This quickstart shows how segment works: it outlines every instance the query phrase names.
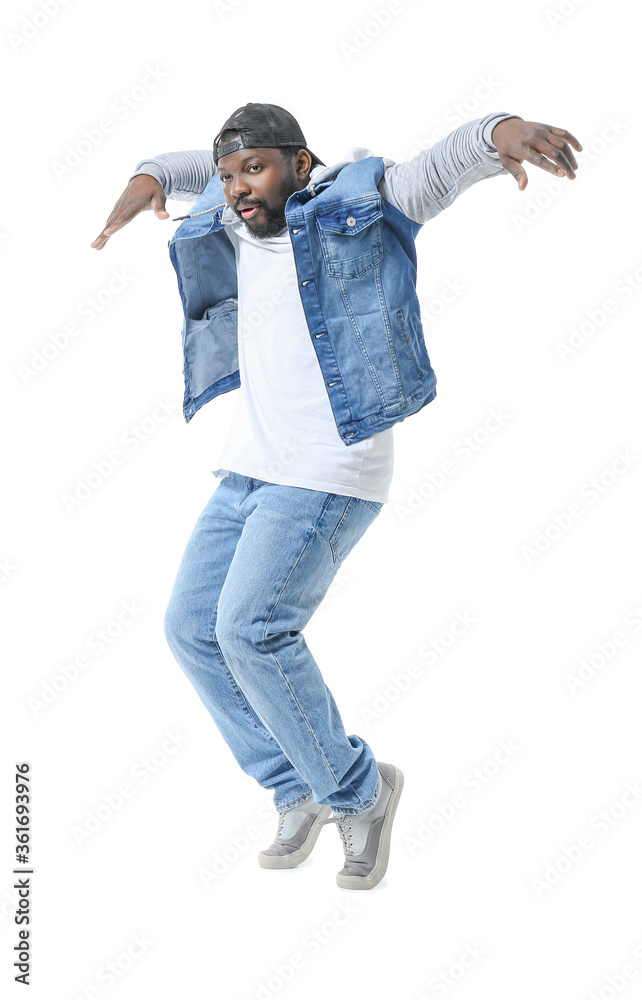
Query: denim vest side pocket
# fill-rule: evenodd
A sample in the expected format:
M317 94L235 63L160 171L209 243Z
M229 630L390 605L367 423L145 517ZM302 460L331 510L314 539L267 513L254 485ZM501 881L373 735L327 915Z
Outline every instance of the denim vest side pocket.
M238 344L238 304L236 298L228 298L208 308L201 319L186 319L184 330L184 371L188 378L190 391L194 398L198 397L215 383L239 371Z
M410 338L405 318L403 309L397 309L396 314L397 322L402 341L405 346L408 356L414 367L417 377L423 378L424 373L419 366L414 349L411 343Z

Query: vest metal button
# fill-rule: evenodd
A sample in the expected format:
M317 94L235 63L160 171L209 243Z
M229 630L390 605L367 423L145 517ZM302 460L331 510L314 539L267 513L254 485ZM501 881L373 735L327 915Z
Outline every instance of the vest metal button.
M347 217L346 222L349 227L354 227L356 224L356 219L352 216L351 215Z

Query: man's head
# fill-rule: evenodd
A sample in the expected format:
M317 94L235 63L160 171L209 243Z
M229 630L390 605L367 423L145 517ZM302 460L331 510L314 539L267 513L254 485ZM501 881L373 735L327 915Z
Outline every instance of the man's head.
M306 146L302 131L293 116L277 105L247 104L235 112L226 122L214 141L213 155L227 202L253 235L262 238L276 234L286 226L285 205L291 193L306 186L313 166L322 163Z

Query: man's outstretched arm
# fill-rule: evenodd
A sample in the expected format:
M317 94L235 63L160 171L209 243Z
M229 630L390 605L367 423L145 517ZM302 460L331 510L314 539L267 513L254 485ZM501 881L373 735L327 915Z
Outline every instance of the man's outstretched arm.
M206 187L214 172L212 150L191 150L157 155L152 159L139 162L125 189L114 206L101 233L90 246L101 250L111 235L123 227L142 211L152 210L158 219L168 219L169 215L164 208L167 196L177 200L195 200Z
M382 196L415 222L423 224L453 203L458 196L479 180L504 173L513 173L521 191L526 186L527 176L520 163L525 159L544 169L574 178L577 165L569 144L581 151L580 143L566 130L524 120L517 116L501 113L494 113L463 125L409 161L398 163L389 162L379 187Z
M160 154L152 159L143 160L138 163L132 177L142 174L153 176L162 186L165 196L177 200L195 200L205 189L214 172L213 154L211 150L192 150Z

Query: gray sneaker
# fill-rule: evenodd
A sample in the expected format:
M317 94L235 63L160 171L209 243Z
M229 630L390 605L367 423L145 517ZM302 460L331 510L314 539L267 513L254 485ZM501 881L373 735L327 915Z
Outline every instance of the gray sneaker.
M261 867L271 869L287 869L296 867L309 856L319 835L321 826L331 812L329 807L320 805L311 797L303 802L280 813L277 832L273 845L259 853L258 858Z
M378 762L379 777L376 800L370 808L360 814L335 813L323 823L336 823L343 842L345 861L344 867L336 876L337 886L348 889L371 889L379 883L385 874L388 864L391 830L392 824L404 781L402 772L393 765Z

